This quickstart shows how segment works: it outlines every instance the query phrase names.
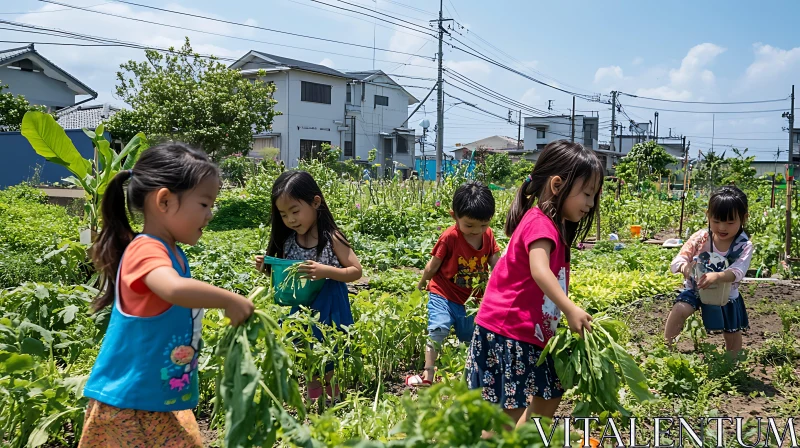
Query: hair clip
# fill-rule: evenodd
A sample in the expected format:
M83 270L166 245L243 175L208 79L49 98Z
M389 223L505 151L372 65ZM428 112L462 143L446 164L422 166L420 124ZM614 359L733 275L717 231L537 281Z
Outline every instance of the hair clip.
M128 172L129 172L129 176L132 177L133 177L134 174L132 169L129 169Z
M530 174L528 174L524 182L527 183L528 183L532 182L532 178Z

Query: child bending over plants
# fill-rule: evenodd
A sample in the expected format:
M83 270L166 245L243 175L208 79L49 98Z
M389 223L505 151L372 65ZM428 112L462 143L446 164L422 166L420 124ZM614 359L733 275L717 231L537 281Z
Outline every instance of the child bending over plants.
M344 234L340 231L317 183L311 175L304 171L284 171L274 182L271 197L271 232L266 255L271 257L304 261L296 270L301 278L313 280L324 279L325 283L310 306L312 310L319 312L321 323L339 328L354 324L346 283L358 280L362 275L362 267ZM318 400L322 394L322 382L315 376L308 385L308 395L310 400ZM327 396L335 401L339 399L339 390L328 385L326 389ZM325 367L325 383L329 384L333 376L333 362ZM256 269L262 271L264 256L256 256ZM318 340L322 340L322 332L314 326L313 333ZM300 307L292 306L290 313L296 313Z
M405 380L407 386L430 386L434 378L435 363L438 357L438 349L453 327L459 340L469 343L474 327L474 316L468 316L465 305L471 296L479 300L482 295L482 289L475 290L472 285L481 282L488 278L489 270L496 265L500 251L489 225L495 211L495 201L490 189L481 183L473 181L460 186L454 194L451 215L456 223L442 234L432 251L432 256L425 269L417 289L429 291L428 310L428 329L429 337L426 349L424 371L422 375L410 375Z
M92 250L93 261L103 276L103 293L91 304L95 311L111 305L112 309L109 326L83 393L90 398L79 447L112 446L131 447L148 446L203 447L203 441L192 409L198 405L198 358L201 348L201 333L204 308L223 308L232 325L240 325L255 311L252 302L237 294L192 279L187 259L177 243L195 245L212 216L211 211L220 187L219 170L204 153L180 143L167 143L146 150L131 170L120 171L110 182L102 201L103 228ZM132 229L126 213L135 209L144 212L143 232L137 235Z
M671 264L671 272L682 273L685 279L684 288L677 297L665 325L665 338L668 345L673 345L689 316L699 309L707 332L713 334L723 333L727 350L735 360L742 347L742 331L749 329L748 314L738 286L749 268L753 252L753 245L744 230L748 214L748 198L740 189L734 186L724 186L710 195L707 213L708 229L702 229L689 238ZM721 287L726 283L731 283L727 302L721 306L703 303L698 292L713 287ZM703 275L695 279L695 268L698 263Z
M538 364L547 343L555 335L562 312L566 315L570 330L583 336L584 329L591 331L591 316L568 298L570 247L575 239L589 232L597 206L603 178L603 169L595 153L579 144L563 140L547 144L531 173L519 188L507 217L505 232L511 238L505 255L501 257L491 275L479 310L466 364L467 383L471 389L482 389L484 399L500 405L519 428L534 414L552 418L564 392L550 354L545 354L543 363Z

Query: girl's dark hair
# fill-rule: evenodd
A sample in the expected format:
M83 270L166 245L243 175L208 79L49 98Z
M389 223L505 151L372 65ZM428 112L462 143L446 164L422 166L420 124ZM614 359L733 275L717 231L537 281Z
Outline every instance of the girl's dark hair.
M322 199L317 211L317 225L318 233L317 256L321 255L326 245L335 238L350 248L349 243L336 224L333 216L326 203L322 192L314 178L307 171L291 170L282 173L276 180L272 188L271 201L271 232L266 255L278 258L284 258L284 244L291 235L293 231L285 225L277 207L277 200L284 195L311 204L312 204L316 195Z
M587 182L597 177L602 180L603 168L594 152L578 143L572 143L566 140L550 142L542 151L529 177L520 187L508 213L505 228L506 235L511 237L526 212L537 203L539 207L553 222L559 231L562 240L567 247L571 246L576 237L584 238L591 227L599 202L600 188L595 195L594 205L586 216L578 223L568 222L564 224L561 216L564 203L576 182L580 180ZM552 176L558 176L563 180L562 188L554 196L548 187Z
M169 142L152 147L144 151L132 169L120 171L109 183L103 197L101 207L103 227L92 249L92 257L96 268L102 274L103 280L102 292L91 305L96 312L114 301L116 286L116 276L123 253L136 234L131 227L127 213L136 210L143 211L146 196L151 192L164 188L179 195L192 189L205 178L211 176L219 176L219 171L204 152L179 142Z
M742 222L742 227L739 231L743 228L748 211L748 200L746 194L736 186L723 186L712 193L709 199L708 210L709 219L716 219L722 221L734 220L737 216Z

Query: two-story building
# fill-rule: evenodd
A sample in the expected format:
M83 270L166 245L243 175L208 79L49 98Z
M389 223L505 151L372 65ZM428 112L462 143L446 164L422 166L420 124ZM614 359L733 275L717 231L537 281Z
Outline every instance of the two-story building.
M93 90L40 54L32 43L23 47L0 50L0 83L8 86L7 92L17 95L22 95L32 104L45 106L52 112L97 98L98 94ZM79 96L88 96L88 98L77 100Z
M345 123L345 100L348 77L343 73L328 67L255 51L251 51L230 66L230 68L240 70L244 77L256 78L263 69L264 75L260 79L275 85L274 99L278 102L274 109L282 114L275 116L270 131L254 136L253 151L255 155L263 154L270 148L277 148L277 158L290 167L296 167L300 158L312 158L321 148L324 143L342 147L347 127Z
M367 160L369 151L373 149L377 149L376 162L386 168L401 170L406 177L414 167L415 147L415 130L408 127L408 107L418 103L418 100L390 77L380 70L346 73L351 79L347 86L346 105L348 124L350 128L344 141L343 154L346 159L356 159Z
M528 159L535 162L544 147L551 142L565 139L572 140L574 125L574 141L580 143L585 147L594 150L606 170L606 174L612 173L614 166L621 155L608 150L608 146L599 144L599 117L593 116L575 115L573 124L573 117L569 115L537 117L524 117L524 147L529 153Z
M367 161L370 149L377 149L376 163L391 169L401 169L407 174L413 165L414 151L414 130L407 127L408 107L419 101L381 71L344 73L325 66L255 51L251 51L229 67L238 70L246 77L255 79L264 70L260 79L274 84L275 110L282 114L275 116L271 130L254 136L253 155L276 157L290 167L296 167L299 160L314 157L325 143L341 148L343 159L358 159Z

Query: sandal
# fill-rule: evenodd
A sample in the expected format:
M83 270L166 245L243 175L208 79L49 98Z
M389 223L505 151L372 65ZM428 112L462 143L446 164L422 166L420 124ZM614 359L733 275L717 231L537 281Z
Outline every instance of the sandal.
M423 379L420 375L409 375L405 378L405 382L406 386L411 387L428 387L432 385L431 381Z

